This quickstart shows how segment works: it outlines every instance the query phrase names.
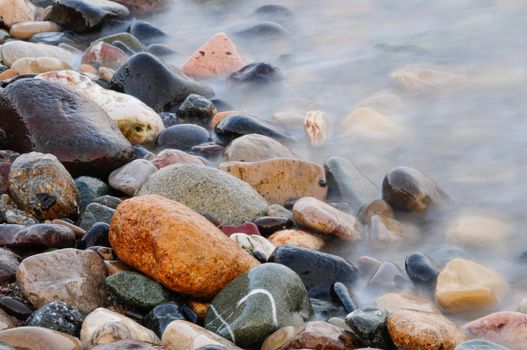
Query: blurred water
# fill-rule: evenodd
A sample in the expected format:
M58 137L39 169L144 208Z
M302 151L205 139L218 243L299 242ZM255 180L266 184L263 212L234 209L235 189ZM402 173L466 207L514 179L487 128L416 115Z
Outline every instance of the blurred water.
M313 150L299 132L300 141L295 150L304 157L322 163L331 155L340 155L352 160L379 185L389 168L400 165L412 166L428 174L454 198L460 208L471 208L477 212L498 217L511 225L512 231L506 252L471 252L475 258L502 272L517 289L527 290L525 268L513 260L523 250L527 250L527 202L527 186L524 181L527 163L527 2L519 0L405 0L330 0L322 1L290 0L278 2L293 11L294 17L280 22L289 32L289 38L266 41L256 39L245 41L232 35L237 31L262 20L251 14L259 6L269 1L174 1L168 10L149 19L172 36L169 45L181 53L171 63L180 64L216 32L224 31L231 36L247 61L263 61L280 66L285 78L283 83L268 89L249 91L233 87L222 80L210 81L218 96L240 110L271 120L274 113L283 111L317 109L325 111L330 118L331 132L327 146ZM396 94L405 107L390 107L382 113L406 129L407 136L387 144L378 144L342 137L339 122L363 100L380 93ZM421 94L411 94L396 86L390 78L390 72L408 65L435 68L465 76L469 83L455 89ZM402 264L405 252L442 243L440 224L421 234L426 237L416 246L380 251L375 255ZM368 252L364 246L349 247L348 255L353 259Z

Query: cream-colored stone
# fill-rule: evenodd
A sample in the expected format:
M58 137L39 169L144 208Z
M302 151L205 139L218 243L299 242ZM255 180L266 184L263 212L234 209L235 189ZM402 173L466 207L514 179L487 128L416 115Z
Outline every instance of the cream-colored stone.
M484 266L468 260L457 258L450 261L441 272L438 276L435 294L435 299L438 304L449 312L462 312L482 309L488 307L494 306L508 289L508 284L500 275Z
M474 248L489 249L496 249L503 248L507 240L507 236L510 231L510 227L504 222L496 218L480 215L474 215L468 214L459 216L448 228L446 234L446 241L451 244Z
M162 345L169 350L195 350L204 346L217 346L224 347L229 350L242 350L224 338L208 330L189 322L181 320L177 320L170 323L165 330L162 337Z
M275 246L263 236L253 235L249 235L242 233L234 233L228 237L233 240L242 248L246 250L250 253L257 251L261 252L267 259L271 255L275 248Z
M315 110L313 111L308 111L304 120L304 127L310 141L312 145L317 146L323 145L327 139L329 122L327 115L322 111Z
M71 69L71 67L68 63L64 62L59 59L51 57L43 57L37 58L29 57L25 57L19 59L12 64L11 68L16 70L20 74L37 74L60 70L67 69Z
M18 59L28 57L32 58L49 57L55 58L67 63L70 64L74 61L75 57L74 53L61 47L53 46L40 43L34 43L17 40L9 41L2 45L0 49L4 64L9 67L17 61Z
M117 125L125 137L133 144L144 144L153 143L158 135L164 128L163 122L158 114L140 100L130 95L120 93L115 91L104 89L87 77L72 70L65 70L61 71L53 72L38 75L36 78L59 83L73 90L96 103L107 113Z
M10 29L10 36L15 39L26 40L30 39L35 34L43 32L56 32L60 31L60 26L54 22L46 21L29 21L27 22L20 22L12 25Z
M278 231L274 233L269 237L269 240L274 246L291 245L318 251L321 250L324 246L325 241L320 237L305 231L294 229L290 230L284 230Z
M0 332L0 344L5 344L11 346L15 349L20 350L32 349L45 350L81 350L81 345L78 339L70 335L55 331L50 329L39 327L17 327Z

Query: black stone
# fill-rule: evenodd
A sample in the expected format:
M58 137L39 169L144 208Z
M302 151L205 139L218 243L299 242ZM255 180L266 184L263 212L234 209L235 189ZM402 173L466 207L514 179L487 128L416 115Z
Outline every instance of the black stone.
M285 245L276 248L267 261L282 264L290 268L300 276L307 290L310 297L327 300L331 300L331 288L334 282L340 282L349 287L357 278L358 272L354 265L353 265L341 257L304 248L294 246Z
M257 250L256 250L252 252L253 257L259 261L261 263L265 263L267 262L267 258L266 257L261 251Z
M207 159L214 159L218 158L224 154L225 146L222 145L216 142L208 142L206 143L200 144L192 147L190 153L200 156L204 157Z
M156 142L159 150L170 148L186 151L190 150L194 146L210 141L210 134L206 129L200 126L192 124L178 124L165 129L159 134Z
M196 94L190 94L183 102L179 107L177 111L177 115L180 123L190 123L197 124L206 128L208 128L213 117L217 112L215 105L211 101L204 97Z
M99 246L110 247L109 238L109 234L110 226L108 223L100 222L91 226L81 239L79 243L79 249L85 249L92 246Z
M258 134L270 137L280 141L291 141L290 137L282 130L263 120L259 120L250 116L241 114L230 114L221 120L215 127L215 131L219 138L226 143L229 143L239 137L250 134Z
M267 84L279 81L283 79L280 71L278 67L266 63L258 62L256 63L252 63L244 67L238 71L231 74L228 78L231 82L239 83L244 84L254 84L256 85Z
M273 233L277 231L284 230L292 227L294 223L289 218L283 217L277 217L268 216L264 217L261 217L255 220L254 223L258 228L261 234L265 236L271 235Z
M22 321L25 321L34 311L20 301L12 297L4 296L0 298L0 307L7 313L12 316L13 316Z
M143 45L147 46L151 44L158 43L164 41L168 38L167 34L155 26L148 22L140 20L137 20L132 23L128 29L128 32L134 36L141 41Z
M348 287L344 284L340 282L333 283L331 290L331 295L334 301L338 303L344 307L346 313L352 312L358 308L354 300Z
M387 325L388 313L383 309L372 307L363 307L349 314L346 318L346 323L369 347L376 348L380 348L390 350L395 348L390 336Z
M41 327L50 329L77 337L79 337L81 328L85 315L81 310L68 306L66 303L58 301L54 301L43 306L37 310L27 319L26 324L28 326Z
M167 303L158 305L151 310L145 317L143 321L144 326L155 332L160 338L168 325L168 324L175 320L186 320L181 311L181 305L174 302Z
M166 65L151 54L142 52L134 55L116 71L112 79L111 84L111 89L137 97L149 106L158 112L163 111L167 105L181 103L189 94L194 93L201 95L208 98L212 97L214 93L210 87L187 76L178 69Z
M201 320L199 316L197 314L190 306L186 305L181 305L180 310L182 314L185 318L186 320L195 324L201 324Z
M421 284L426 285L430 287L434 287L437 280L437 277L440 272L440 270L436 262L432 260L429 256L421 252L415 252L410 254L406 258L405 263L405 267L407 274L412 281L417 284Z
M111 42L111 45L116 47L123 51L126 55L131 56L135 54L137 52L131 48L123 42L119 40L116 40Z

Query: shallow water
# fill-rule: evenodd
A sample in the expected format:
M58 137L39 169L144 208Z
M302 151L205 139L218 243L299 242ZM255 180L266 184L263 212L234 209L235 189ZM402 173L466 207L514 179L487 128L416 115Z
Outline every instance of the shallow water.
M319 1L291 0L279 2L293 11L294 16L280 22L289 32L289 37L265 41L259 39L245 40L235 37L234 33L262 20L251 13L267 1L174 1L165 12L148 19L172 36L168 44L181 54L170 62L179 65L216 32L223 31L230 35L247 61L262 61L278 65L284 76L283 82L270 88L250 91L232 86L223 80L210 82L219 97L238 109L273 121L274 113L293 110L303 112L314 109L325 110L330 120L330 134L326 145L315 149L308 145L299 119L295 136L299 141L294 150L304 158L323 163L329 156L340 155L353 161L380 186L383 177L390 168L401 165L412 166L428 174L454 198L459 209L498 218L511 226L506 250L469 251L473 258L501 272L517 290L501 308L514 309L520 295L527 297L526 268L514 260L522 251L527 250L527 202L527 186L523 180L527 169L527 35L527 2L519 0L417 0L395 1L333 0ZM400 103L390 104L379 111L403 128L405 134L388 142L346 137L341 134L340 121L366 99L382 93L394 94L400 98ZM409 65L437 69L466 77L466 83L447 89L439 89L415 94L405 91L389 77L392 71ZM443 242L444 223L439 220L419 232L423 237L416 245L372 251L363 245L345 247L342 251L352 259L368 254L404 265L404 254L419 249L426 250Z

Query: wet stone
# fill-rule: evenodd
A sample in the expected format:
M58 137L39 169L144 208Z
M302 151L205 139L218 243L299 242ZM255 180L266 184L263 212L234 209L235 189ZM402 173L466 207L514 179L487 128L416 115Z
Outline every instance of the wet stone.
M414 283L429 286L433 288L437 279L437 277L440 271L437 265L430 257L425 254L421 252L410 253L406 258L405 263L405 268L408 276Z
M152 174L158 170L156 166L150 161L142 159L137 159L117 169L109 175L108 182L111 187L129 196L133 196L146 180Z
M278 67L266 63L260 62L252 63L244 67L238 71L231 74L228 78L229 81L239 84L248 84L261 85L268 84L282 80L282 75Z
M363 307L349 314L346 318L346 323L368 346L386 349L393 349L395 348L388 331L387 324L388 313L383 309L372 307Z
M59 301L55 301L41 307L37 310L27 319L26 326L42 327L50 329L71 335L77 337L80 335L81 326L85 316L83 312L78 309L70 307L65 303Z
M158 28L152 24L148 22L140 20L137 20L132 23L128 29L128 32L140 40L143 45L147 46L151 44L160 42L165 41L168 37L168 35Z
M286 19L289 20L294 16L293 12L288 8L282 5L276 4L265 4L260 6L255 10L253 14L260 18L270 20Z
M224 225L220 227L221 230L228 236L229 236L236 233L243 233L249 235L260 235L259 229L258 228L255 224L250 222L247 222L240 225Z
M108 195L103 195L105 196L98 197L93 200L93 203L97 203L113 209L116 209L118 206L122 201L122 200L116 197Z
M213 117L217 112L215 105L211 101L204 97L196 94L190 94L183 102L179 107L177 111L177 115L180 123L192 123L197 124L206 128L210 126L210 123Z
M334 301L342 305L347 313L351 313L357 309L357 305L354 299L351 294L350 289L344 284L340 282L335 282L331 288L331 295Z
M401 291L409 287L410 282L404 271L397 265L391 262L387 261L382 263L368 281L368 286L372 289L376 289L384 292L393 291Z
M278 246L289 245L296 246L317 251L321 250L325 246L325 242L323 238L318 235L312 234L312 233L296 229L290 229L286 230L277 231L270 236L269 235L269 240L273 245Z
M60 44L65 43L70 45L75 43L78 39L74 32L43 32L35 34L31 37L30 42L35 43L42 43L42 44L58 46Z
M22 321L24 321L33 313L32 309L22 302L12 297L6 296L2 296L0 299L0 307L10 315L11 315Z
M85 210L82 216L81 222L80 222L79 226L85 230L89 230L95 223L103 222L104 223L110 224L114 213L114 209L99 203L93 202L88 205Z
M17 255L8 249L0 248L0 283L11 282L15 280L16 274L17 269L19 265L19 261Z
M503 311L490 314L465 324L462 328L470 339L477 338L490 341L511 349L512 350L523 350L527 341L527 315L519 312Z
M120 49L116 47L105 42L100 42L96 43L86 49L82 56L81 61L82 64L87 64L91 65L97 69L101 67L107 67L113 69L117 69L122 64L126 63L128 59L128 55Z
M296 158L296 156L284 145L270 137L257 134L249 134L237 138L231 142L225 150L225 159L228 161L233 161L256 162L276 158Z
M80 196L81 208L81 212L83 212L87 205L91 203L96 198L108 194L109 188L107 184L99 179L92 177L84 176L75 179L75 185Z
M119 33L111 34L103 37L93 42L92 41L92 45L98 42L105 42L112 45L117 42L119 42L123 44L134 52L138 52L143 51L144 47L142 43L135 36L130 33L126 32L121 32Z
M241 136L252 134L258 134L270 137L279 141L290 141L290 137L282 130L268 122L243 114L230 114L221 120L215 127L215 131L219 138L225 142L228 143Z
M275 22L269 21L264 21L266 22L261 22L248 27L235 33L235 36L241 38L249 40L249 39L257 41L260 40L270 40L286 38L290 35L285 28L279 24Z
M79 243L79 248L83 249L98 245L108 247L110 246L109 241L108 235L109 235L110 226L108 223L100 222L92 225L86 232L81 239Z
M163 44L152 44L147 47L145 51L159 58L165 59L170 58L173 56L175 56L179 55L179 52Z
M160 338L162 335L166 328L172 321L185 319L180 309L180 305L174 302L159 304L150 311L145 317L143 322L144 326L150 329L156 333Z
M332 284L336 281L341 282L347 286L351 286L357 277L357 269L350 263L338 256L298 247L290 246L277 247L269 259L269 262L273 262L285 265L297 273L301 278L308 291L310 297L314 297L326 300L331 300L330 292Z
M266 217L261 217L255 220L254 223L258 228L261 234L267 236L272 234L277 231L284 230L292 227L294 223L289 218L283 217L273 216L264 216Z
M210 141L210 134L206 129L198 125L192 124L177 124L166 129L159 134L156 142L159 150L170 148L177 149L185 151L189 151L194 146Z
M110 276L106 280L108 286L113 293L117 295L118 298L128 305L142 309L151 309L160 304L167 303L169 300L168 294L161 285L150 279L140 274L132 272L121 272Z

